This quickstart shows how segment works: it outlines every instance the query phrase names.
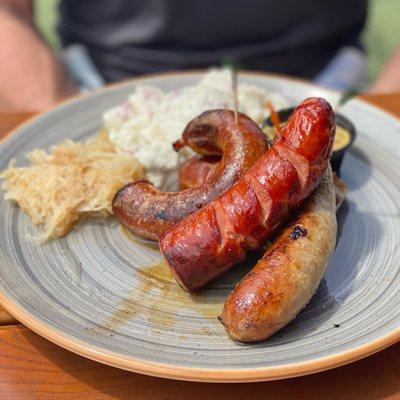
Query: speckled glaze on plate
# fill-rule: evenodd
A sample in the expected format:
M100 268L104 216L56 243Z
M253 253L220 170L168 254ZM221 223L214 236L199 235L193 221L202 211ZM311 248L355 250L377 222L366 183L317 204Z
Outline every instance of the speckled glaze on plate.
M400 158L400 122L388 114L359 100L353 100L340 110L356 125L359 135L351 151L346 155L342 168L342 176L350 188L347 200L338 214L339 230L337 248L317 293L296 320L266 342L248 345L238 344L231 341L216 318L229 291L256 259L237 267L197 295L190 296L180 290L162 264L160 254L156 247L129 234L113 219L84 222L65 238L39 246L26 238L26 234L35 234L35 229L19 208L0 197L0 301L7 310L29 327L50 340L83 356L121 368L147 374L177 379L220 382L238 382L276 379L312 373L347 363L376 352L400 339ZM153 84L167 90L195 83L200 73L176 73L147 77L116 85L94 94L67 102L23 125L0 145L0 170L5 168L12 157L23 163L22 154L36 147L48 147L66 138L81 140L99 131L103 111L126 98L137 84ZM309 96L323 96L336 105L338 95L305 82L267 74L242 73L239 80L282 93L292 105Z

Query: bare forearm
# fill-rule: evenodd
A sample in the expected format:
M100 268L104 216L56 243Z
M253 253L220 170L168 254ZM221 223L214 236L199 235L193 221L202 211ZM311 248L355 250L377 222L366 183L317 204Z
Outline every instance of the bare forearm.
M20 14L16 11L7 7L0 7L0 109L13 109L39 111L47 108L75 92L76 88L67 75L61 65L48 47L35 30L26 15Z
M400 45L386 62L380 74L377 79L374 83L371 88L371 92L377 93L381 93L400 92Z

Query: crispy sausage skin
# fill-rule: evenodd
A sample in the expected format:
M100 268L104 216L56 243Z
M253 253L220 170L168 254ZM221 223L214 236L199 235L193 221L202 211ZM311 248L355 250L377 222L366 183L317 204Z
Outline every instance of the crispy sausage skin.
M192 157L180 166L179 173L179 184L180 190L183 190L199 186L204 181L205 181L212 172L219 161L219 157ZM333 177L336 200L336 209L338 210L345 198L348 189L343 180L333 173Z
M307 304L315 292L324 274L331 255L334 249L336 240L336 203L331 170L330 166L324 175L321 183L301 207L298 214L277 236L264 255L252 270L242 280L231 293L224 306L220 320L223 324L229 336L234 340L242 342L253 342L266 339L290 322Z
M159 242L161 250L177 281L186 291L195 291L245 258L246 252L259 247L302 202L318 185L329 163L335 131L334 114L329 104L322 98L309 98L301 103L294 111L283 129L281 136L271 148L249 169L244 176L224 193L204 207L180 222L171 229L160 236Z
M266 137L256 124L244 114L238 114L238 125L236 123L233 111L225 110L212 110L205 112L188 124L183 133L182 138L174 144L174 148L178 149L186 145L190 147L199 154L209 156L222 155L221 160L207 179L200 186L179 192L163 192L155 188L150 182L142 181L129 184L121 189L116 195L113 201L113 212L122 223L140 236L150 239L157 240L160 235L188 215L198 210L217 196L225 191L243 175L265 152L268 148Z

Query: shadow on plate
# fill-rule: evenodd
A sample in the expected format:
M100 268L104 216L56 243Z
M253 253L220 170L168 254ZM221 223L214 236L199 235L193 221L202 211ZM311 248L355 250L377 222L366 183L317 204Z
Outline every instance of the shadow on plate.
M352 171L350 163L349 156L352 156L356 158L364 164L362 171L363 173L358 175L355 179L351 179L352 183L351 190L357 189L361 187L369 181L372 174L372 164L370 159L364 151L358 146L350 148L348 153L344 155L342 170L342 174L341 177L347 182L346 176L347 174L351 175L353 171Z

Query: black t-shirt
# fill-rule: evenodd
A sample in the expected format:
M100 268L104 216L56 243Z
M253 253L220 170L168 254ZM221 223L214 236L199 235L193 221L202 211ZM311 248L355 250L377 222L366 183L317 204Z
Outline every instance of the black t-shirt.
M347 45L360 46L359 35L366 18L367 0L164 0L61 0L59 31L63 44L81 43L86 46L94 62L107 80L114 80L141 73L189 68L206 67L219 64L227 59L234 60L243 68L278 72L311 78L324 66L340 47Z

